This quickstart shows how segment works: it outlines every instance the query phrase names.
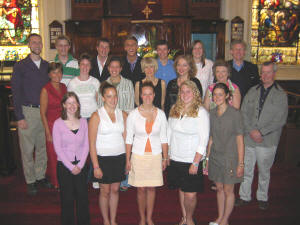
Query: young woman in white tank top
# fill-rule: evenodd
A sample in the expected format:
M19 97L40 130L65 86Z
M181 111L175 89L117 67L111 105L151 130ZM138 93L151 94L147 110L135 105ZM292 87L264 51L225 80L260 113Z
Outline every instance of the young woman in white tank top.
M101 185L99 199L99 204L103 218L103 223L106 224L116 225L116 218L118 203L120 182L125 179L125 165L126 161L125 152L125 144L124 140L125 136L125 126L127 114L117 108L118 97L116 88L105 81L101 86L100 89L104 106L93 113L89 123L89 134L90 154L94 172L94 181L98 181ZM109 211L110 213L110 219L109 216Z

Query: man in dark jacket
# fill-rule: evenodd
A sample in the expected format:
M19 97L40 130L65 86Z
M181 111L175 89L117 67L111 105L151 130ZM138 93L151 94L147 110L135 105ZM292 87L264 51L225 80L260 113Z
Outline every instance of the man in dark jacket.
M258 84L260 80L258 71L258 67L254 64L245 60L244 59L246 50L246 46L245 42L238 40L236 40L231 43L230 50L233 59L229 61L228 62L231 67L231 75L230 80L234 83L239 87L242 99L242 101L244 97L250 88Z
M110 50L110 45L109 40L105 38L102 38L97 41L97 47L96 47L98 54L95 58L92 59L92 68L90 72L90 75L98 79L100 83L106 80L110 75L107 67L108 57Z

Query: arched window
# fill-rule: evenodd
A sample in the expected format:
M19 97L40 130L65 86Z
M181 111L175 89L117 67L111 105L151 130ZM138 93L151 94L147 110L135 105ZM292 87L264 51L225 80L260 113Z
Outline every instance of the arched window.
M27 37L32 33L39 33L38 3L38 0L0 0L0 61L15 61L20 60L26 57L30 51L27 45Z
M278 63L287 64L300 64L300 46L299 29L300 1L298 0L253 0L252 5L252 17L251 56L251 60L255 63L261 64L260 63L271 60Z

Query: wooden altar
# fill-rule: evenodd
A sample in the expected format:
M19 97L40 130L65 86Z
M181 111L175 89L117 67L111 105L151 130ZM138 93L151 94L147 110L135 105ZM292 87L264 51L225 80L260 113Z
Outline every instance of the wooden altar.
M156 40L162 39L166 39L172 49L179 49L181 53L188 53L191 43L191 35L196 32L203 33L215 33L217 37L216 43L217 49L216 58L224 58L225 54L225 21L220 18L220 0L118 0L72 0L72 19L66 22L66 33L71 39L73 44L72 51L76 58L83 52L88 52L94 55L96 54L96 40L100 37L107 37L111 42L111 54L118 55L123 55L123 43L127 35L134 35L138 40L140 45L145 41L149 41L149 35Z

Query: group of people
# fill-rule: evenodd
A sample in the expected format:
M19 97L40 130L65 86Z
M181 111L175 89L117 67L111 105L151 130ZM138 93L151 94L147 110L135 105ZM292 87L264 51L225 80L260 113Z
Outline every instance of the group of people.
M202 192L204 184L203 171L208 171L208 178L216 185L218 210L218 217L209 225L227 225L233 207L248 204L251 199L251 187L256 161L259 169L259 184L256 196L261 209L267 209L270 174L282 128L287 118L287 98L285 92L275 81L276 65L271 62L262 64L260 78L257 66L244 60L246 45L241 41L235 41L231 43L232 60L228 62L221 60L214 62L206 58L203 42L197 40L192 43L191 55L178 55L174 62L168 58L169 47L165 40L158 41L157 46L158 59L150 58L141 58L137 55L138 43L134 36L127 37L124 43L126 54L123 58L109 56L110 48L109 40L102 38L97 42L97 55L94 59L84 52L77 61L69 52L72 42L65 36L59 36L56 41L57 55L54 62L48 63L40 57L43 45L41 36L32 33L29 37L29 47L31 52L28 57L15 64L12 79L12 88L15 112L18 123L18 131L24 172L28 195L36 195L39 187L54 188L60 191L61 203L61 214L62 224L72 224L85 225L90 224L88 205L88 181L92 181L95 188L100 188L99 203L104 225L116 225L119 190L125 191L131 186L137 187L137 199L140 225L154 225L152 218L156 193L155 187L164 185L163 170L167 172L167 184L170 189L178 189L182 218L179 225L196 225L193 215L197 202L197 193ZM240 198L235 199L233 185L237 183L241 183L239 194ZM90 168L87 162L90 155ZM74 209L76 204L76 218Z

